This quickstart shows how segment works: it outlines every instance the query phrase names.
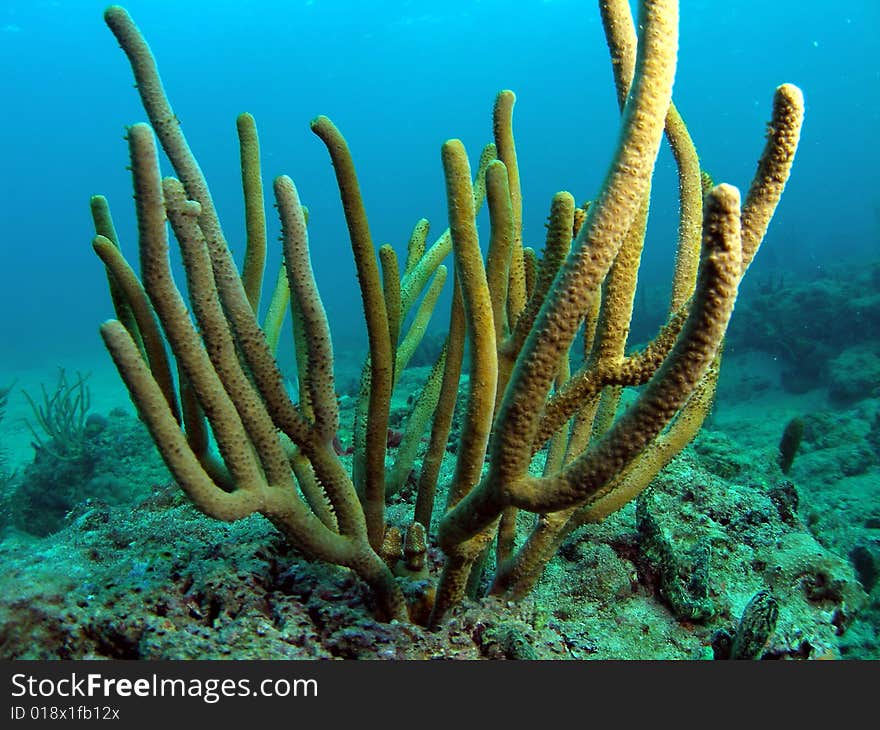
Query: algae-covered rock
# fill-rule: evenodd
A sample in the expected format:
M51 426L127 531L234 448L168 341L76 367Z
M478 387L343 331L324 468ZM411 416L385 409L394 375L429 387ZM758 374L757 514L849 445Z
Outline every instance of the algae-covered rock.
M874 345L861 345L847 349L830 361L828 371L828 384L829 396L838 403L848 403L870 397L880 396L880 359Z
M60 530L72 512L84 504L130 505L147 496L152 486L169 481L170 477L143 424L124 411L113 411L106 417L93 414L87 421L81 450L75 458L62 458L55 450L36 446L33 461L19 473L3 496L0 510L7 525L32 535L45 536Z

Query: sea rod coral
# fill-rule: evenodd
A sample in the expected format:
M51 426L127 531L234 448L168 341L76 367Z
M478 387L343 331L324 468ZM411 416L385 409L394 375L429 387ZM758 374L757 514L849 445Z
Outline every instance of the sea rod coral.
M589 205L578 209L567 191L556 194L551 203L543 256L523 244L522 199L512 125L513 92L498 93L493 116L494 143L485 147L475 177L461 141L452 138L441 147L450 227L429 246L427 220L416 223L403 267L389 245L375 250L350 150L340 131L324 116L310 123L333 162L357 270L369 343L357 409L353 466L349 472L334 446L339 420L330 329L310 264L306 212L292 179L278 176L273 187L282 226L283 264L263 323L257 317L263 285L266 237L258 142L253 117L244 113L238 120L246 210L247 254L238 272L203 175L168 101L149 47L125 9L112 5L104 16L131 64L148 122L128 129L138 225L140 275L123 259L105 198L93 197L94 247L106 267L117 318L101 325L102 337L160 453L182 489L205 514L226 521L260 512L306 555L351 569L374 589L381 617L437 624L466 594L477 592L492 550L496 572L488 590L516 599L528 593L567 534L583 523L600 520L636 496L696 434L712 403L725 333L741 279L758 249L791 170L803 116L803 95L789 83L777 88L765 147L744 202L731 184L711 185L671 98L677 50L678 8L675 0L641 0L637 26L625 0L600 0L621 112L621 130L603 185ZM678 165L680 209L676 266L667 322L645 348L626 352L656 155L665 133ZM392 468L386 472L390 393L417 344L446 276L442 262L451 252L454 265L453 300L446 342L415 406ZM386 525L386 498L412 470L419 438L429 430L412 521L406 525ZM453 471L436 536L427 535L461 381L469 376ZM274 354L286 309L290 309L296 346L299 402L292 401ZM170 222L184 262L188 303L171 278L166 220ZM482 257L475 218L484 201L491 217L488 254ZM424 564L426 546L437 543L446 562L437 583ZM161 179L156 138L178 177ZM635 402L618 414L621 388L640 387ZM583 339L582 358L572 347Z

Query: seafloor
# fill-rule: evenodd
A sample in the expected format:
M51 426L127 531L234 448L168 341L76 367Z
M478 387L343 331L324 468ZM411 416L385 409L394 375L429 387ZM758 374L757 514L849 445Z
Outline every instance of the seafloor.
M96 352L94 362L59 363L69 375L90 370L91 418L82 450L75 459L60 458L50 441L32 449L33 436L23 422L34 417L23 392L38 396L41 383L51 392L57 380L54 363L25 372L0 372L0 387L14 381L0 424L0 658L105 658L160 659L212 658L727 659L746 604L761 590L769 590L780 608L774 630L754 655L764 659L880 659L880 262L863 266L824 271L808 282L765 275L742 292L729 336L716 406L701 434L655 481L638 506L631 504L602 524L582 528L566 542L534 594L515 606L488 599L463 604L440 631L373 620L369 593L344 570L303 560L262 517L224 525L197 513L172 482L103 352ZM415 391L428 370L411 368L392 406L392 420L408 412L407 394ZM782 434L793 421L800 442L782 447L794 457L787 474L780 466ZM405 521L411 495L405 489L389 510L389 519ZM354 383L359 356L342 353L338 364ZM341 387L344 423L349 423L354 399ZM429 554L436 570L440 557L432 547Z

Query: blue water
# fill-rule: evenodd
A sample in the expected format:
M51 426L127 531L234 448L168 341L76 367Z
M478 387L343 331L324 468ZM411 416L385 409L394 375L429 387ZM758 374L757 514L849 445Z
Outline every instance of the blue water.
M291 174L312 214L310 226L314 265L337 336L344 339L363 330L340 205L326 151L307 126L311 117L327 113L347 136L355 157L375 240L403 248L413 223L424 215L437 235L445 226L445 204L438 148L447 137L462 137L473 158L490 138L492 98L501 87L516 90L515 128L524 190L526 242L540 249L549 199L557 189L569 189L579 201L593 197L603 176L616 132L617 109L596 4L572 1L382 2L270 0L266 2L131 0L126 5L151 44L176 113L207 176L228 237L240 257L244 233L234 116L250 110L259 124L267 191L275 174ZM126 254L134 261L136 242L124 137L124 126L144 119L126 60L102 20L102 1L6 1L0 5L0 79L3 168L0 197L3 263L0 267L0 342L9 368L100 350L96 325L111 314L103 270L90 248L89 195L102 192L110 201ZM829 262L877 255L880 206L875 185L880 153L873 136L880 120L877 32L880 2L858 0L830 8L825 2L742 0L734 4L689 0L682 3L680 59L674 97L713 177L746 188L760 150L774 86L787 80L803 87L808 114L795 170L756 266L809 274ZM669 153L660 158L643 281L666 280L672 256L676 221L675 174ZM278 251L273 251L268 276L273 280ZM272 241L278 227L270 214Z

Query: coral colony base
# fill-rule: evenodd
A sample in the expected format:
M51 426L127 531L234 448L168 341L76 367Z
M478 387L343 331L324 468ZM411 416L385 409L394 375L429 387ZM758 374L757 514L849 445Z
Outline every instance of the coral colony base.
M442 148L450 227L430 248L425 246L426 223L418 223L403 271L389 245L376 254L347 141L326 116L311 122L333 161L358 273L369 343L356 415L353 466L349 473L334 448L339 421L329 327L311 269L305 212L292 179L278 176L273 186L282 226L284 265L264 324L257 322L267 244L256 134L252 117L239 117L248 238L243 270L236 270L207 185L163 89L151 51L126 11L113 5L104 17L128 57L149 122L128 130L138 224L141 279L122 258L104 198L94 197L95 250L105 263L118 319L102 324L101 334L158 449L178 483L204 513L227 522L262 513L298 548L312 557L350 568L374 590L379 617L437 625L469 593L478 593L488 551L493 550L496 570L488 591L517 600L529 592L566 534L583 523L600 520L636 496L696 433L713 399L723 339L741 278L753 259L790 173L804 112L801 92L790 84L777 88L765 150L744 203L735 187L708 183L681 118L670 102L677 49L677 2L657 0L641 2L638 41L626 1L600 3L621 106L621 133L604 186L581 215L566 191L553 196L543 258L522 246L522 206L512 129L513 94L504 90L495 101L493 146L485 150L474 181L462 142L450 139ZM412 448L401 449L390 474L385 471L390 396L426 323L420 316L403 332L410 309L433 276L421 309L431 310L446 273L440 262L452 248L455 294L449 334L402 437L412 443L431 425L431 445L422 465L413 520L402 528L386 523L385 502L412 469ZM677 157L680 174L681 217L675 277L668 321L652 342L637 352L625 354L654 164L664 130ZM456 449L456 464L436 538L445 558L437 584L424 565L440 459L446 447L468 343L466 410ZM291 400L273 355L289 301L298 353L299 404ZM170 222L183 256L191 314L170 273L166 221ZM485 196L490 213L490 240L485 263L479 248L475 215ZM644 385L636 401L615 418L621 386ZM155 138L172 162L177 178L160 177ZM569 351L580 329L584 334L584 363L574 367ZM534 455L549 448L541 475L530 473ZM209 450L209 430L218 444L220 459ZM165 343L180 375L176 388ZM517 537L518 523L530 523L524 540Z

